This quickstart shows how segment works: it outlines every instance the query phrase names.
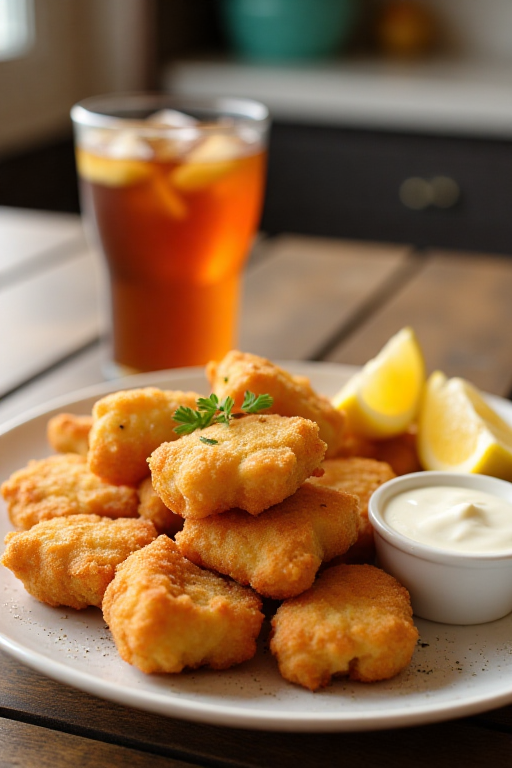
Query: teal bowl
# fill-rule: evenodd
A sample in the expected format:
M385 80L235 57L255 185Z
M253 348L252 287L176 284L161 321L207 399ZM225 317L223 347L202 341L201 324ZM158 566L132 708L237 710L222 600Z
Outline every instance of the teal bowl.
M353 30L356 14L356 0L222 0L221 16L225 34L232 48L238 56L248 60L266 62L279 62L313 60L330 58L343 50Z

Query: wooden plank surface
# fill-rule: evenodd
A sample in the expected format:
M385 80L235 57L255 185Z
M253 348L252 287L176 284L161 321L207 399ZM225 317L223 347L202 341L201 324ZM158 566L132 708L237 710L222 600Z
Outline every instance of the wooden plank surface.
M258 262L247 272L241 324L240 349L275 359L299 360L317 357L326 342L348 324L382 289L383 285L390 285L401 277L403 271L409 269L409 248L405 246L392 246L283 235L261 244Z
M0 292L0 361L0 396L36 374L95 339L101 331L98 307L98 287L95 265L86 248L72 259L61 264L53 265L42 273L8 287Z
M73 735L48 728L16 721L0 717L0 763L3 768L17 767L30 768L68 768L73 765L82 768L111 768L125 766L132 768L190 768L198 763L184 762L170 757L155 755L100 741Z
M63 248L70 250L84 245L84 235L80 217L72 214L62 214L32 211L4 207L0 207L0 285L13 272L21 272L20 267L33 268L39 263L52 258L56 252L61 253Z
M0 713L5 717L28 719L58 731L62 730L104 742L116 743L124 747L168 756L198 764L250 768L331 768L337 765L349 765L382 768L429 768L480 767L491 762L496 766L508 765L512 748L512 728L504 726L501 733L496 731L490 719L488 728L479 726L478 720L468 719L399 730L324 734L260 732L217 727L173 719L150 713L135 711L67 687L46 678L16 662L0 651L0 673L2 680L2 706Z
M21 415L35 407L61 396L67 395L88 386L104 381L102 365L106 357L106 346L100 342L96 342L70 358L36 378L6 397L0 398L0 424Z
M391 298L326 357L332 361L361 365L375 355L388 339L403 326L410 325L414 327L424 351L428 370L440 369L450 376L463 376L485 391L507 396L512 386L512 353L511 340L512 318L512 260L505 258L444 252L431 252L425 256L424 267Z

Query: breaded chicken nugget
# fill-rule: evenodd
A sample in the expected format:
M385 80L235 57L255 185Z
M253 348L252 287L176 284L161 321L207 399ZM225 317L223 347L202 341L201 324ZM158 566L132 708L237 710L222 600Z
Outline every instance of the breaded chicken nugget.
M142 518L150 520L155 527L158 533L164 533L171 537L183 528L183 518L168 509L157 494L152 485L151 477L146 477L138 487L138 493L140 501L138 508L138 513Z
M149 387L147 388L121 391L108 395L97 402L93 409L93 425L89 438L90 447L88 457L91 471L110 483L121 485L136 485L150 473L146 459L163 442L174 440L179 436L173 431L177 425L173 418L173 414L180 405L194 408L199 394L192 392L170 391Z
M263 618L260 599L249 589L199 568L181 556L175 543L163 534L147 547L129 557L117 570L116 575L106 591L103 603L104 617L113 635L118 651L123 659L146 673L160 672L177 673L186 667L196 668L205 664L215 669L224 669L252 658L256 651L256 639L260 631Z
M381 441L377 444L376 459L387 462L392 468L396 475L402 475L422 470L419 460L417 450L417 435L415 427L411 427L408 431L392 439Z
M47 425L47 438L50 445L54 450L60 453L75 453L86 456L88 451L88 445L89 435L92 425L92 415L84 415L81 416L67 413L61 413L50 419Z
M207 366L206 372L213 391L221 398L228 395L234 398L236 406L241 407L246 389L258 395L267 393L273 397L273 406L267 411L285 416L299 416L316 422L320 429L320 437L327 445L326 456L335 456L343 442L345 415L333 407L329 399L316 393L312 388L307 378L300 376L294 376L264 358L232 349L220 362L211 361Z
M130 487L110 485L89 471L86 458L77 454L60 454L43 459L30 461L26 467L13 473L9 479L3 483L0 490L7 504L10 519L15 527L27 530L39 522L53 518L81 514L96 514L108 518L136 517L139 500L136 490Z
M408 665L412 657L419 634L413 623L409 594L392 576L371 565L340 565L326 569L310 589L299 596L283 603L272 621L273 632L270 645L272 653L276 656L281 674L285 679L303 686L313 691L328 685L333 675L346 675L353 680L372 682L393 677Z
M100 607L105 590L115 574L115 568L133 552L147 545L157 537L156 531L149 521L129 519L112 520L94 515L76 515L66 518L57 518L36 524L28 531L8 533L5 540L7 546L1 561L8 568L22 581L27 591L37 599L52 606L63 605L78 609L94 606Z
M183 555L196 564L229 575L241 584L250 585L261 595L275 599L283 599L297 595L310 587L321 564L345 552L357 539L359 521L357 497L330 489L318 487L305 483L296 493L255 518L241 510L232 510L200 520L186 520L183 530L176 535L176 542Z
M395 473L388 464L368 458L356 457L346 458L326 459L321 466L324 470L324 474L319 477L312 477L307 481L315 484L354 494L359 498L361 519L359 535L357 541L347 554L344 560L352 562L373 562L375 555L373 529L368 518L368 506L369 498L376 489L385 482L395 477Z
M154 488L167 506L182 517L201 518L237 507L255 516L292 494L320 466L325 450L325 444L318 436L318 426L314 422L298 417L289 418L277 415L261 415L257 414L231 420L229 424L215 424L182 437L177 441L161 445L151 456L149 460Z
M421 470L417 449L417 438L416 429L414 425L409 430L395 437L377 441L353 435L345 435L344 442L337 455L339 457L365 457L388 463L396 475L403 475Z

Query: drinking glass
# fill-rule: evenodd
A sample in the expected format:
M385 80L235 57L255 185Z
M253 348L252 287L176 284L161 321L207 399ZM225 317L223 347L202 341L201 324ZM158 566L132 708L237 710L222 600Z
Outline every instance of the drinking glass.
M264 192L269 115L266 107L258 102L239 99L179 99L163 94L120 94L87 99L74 106L71 112L74 129L81 204L86 229L103 254L107 268L111 326L111 360L106 369L113 375L201 364L219 358L236 345L242 271L259 222Z

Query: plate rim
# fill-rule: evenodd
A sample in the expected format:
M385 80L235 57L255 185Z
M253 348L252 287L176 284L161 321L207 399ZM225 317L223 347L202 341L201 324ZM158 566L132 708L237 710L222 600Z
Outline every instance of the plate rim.
M367 712L326 714L322 713L301 713L294 710L281 710L278 717L273 714L254 711L243 713L235 706L220 706L216 704L179 701L179 694L173 694L170 702L164 694L142 691L134 693L131 689L119 688L114 684L73 669L59 662L49 661L50 669L44 669L48 664L47 658L42 654L27 651L17 643L7 639L0 632L0 647L12 656L37 672L58 682L94 696L128 707L201 724L258 731L326 733L345 732L360 732L425 725L482 713L482 708L491 703L493 709L509 704L512 700L512 690L496 695L474 696L454 707L449 701L442 705L434 703L428 706L423 705L420 712L405 705L402 710L395 710L392 714L376 715L373 708Z

